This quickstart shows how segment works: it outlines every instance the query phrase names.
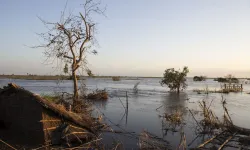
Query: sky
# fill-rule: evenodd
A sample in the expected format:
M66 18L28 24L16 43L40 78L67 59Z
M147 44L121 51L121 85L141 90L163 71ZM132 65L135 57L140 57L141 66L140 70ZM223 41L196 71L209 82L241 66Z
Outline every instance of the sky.
M102 7L106 6L105 16L93 16L97 23L98 33L96 37L98 41L98 55L88 55L88 67L92 70L94 74L101 75L142 76L161 76L166 68L181 68L184 66L188 66L190 70L188 76L203 75L211 77L224 76L231 73L237 77L250 77L250 0L154 0L102 0ZM58 73L55 69L55 65L50 65L46 64L46 57L43 55L44 49L40 48L35 49L29 47L39 45L40 41L36 33L41 33L47 30L37 16L52 22L59 22L61 12L66 4L66 0L27 0L23 1L11 0L0 0L0 68L0 74L34 74L49 75ZM66 10L77 14L84 9L80 4L83 4L84 0L69 0Z

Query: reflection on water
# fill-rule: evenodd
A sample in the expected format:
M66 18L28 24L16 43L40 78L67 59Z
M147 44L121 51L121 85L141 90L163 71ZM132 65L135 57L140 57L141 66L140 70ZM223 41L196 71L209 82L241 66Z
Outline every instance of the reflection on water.
M186 106L186 102L187 104L188 97L187 93L182 92L179 94L178 94L175 92L170 92L165 95L162 95L162 102L164 106L165 110L165 112L169 112L168 111L172 112L172 111L168 109L174 109L179 108L184 109Z

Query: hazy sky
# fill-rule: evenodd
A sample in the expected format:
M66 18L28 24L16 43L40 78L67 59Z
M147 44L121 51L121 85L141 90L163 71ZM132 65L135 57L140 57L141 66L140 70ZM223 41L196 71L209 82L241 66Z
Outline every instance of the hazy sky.
M180 68L187 65L190 69L189 77L195 75L222 76L231 73L239 77L250 76L250 0L102 0L102 4L107 6L106 17L96 17L98 23L98 33L97 38L99 42L98 56L88 56L89 67L97 74L102 75L157 76L162 76L163 72L166 68ZM44 65L43 49L32 49L26 46L38 45L39 41L35 33L46 31L41 21L36 17L39 16L47 20L57 22L60 18L60 14L64 7L66 0L0 0L0 67L0 74L24 74L28 73L37 74L54 74L52 66ZM83 8L79 5L84 2L80 0L69 0L67 10L78 13Z

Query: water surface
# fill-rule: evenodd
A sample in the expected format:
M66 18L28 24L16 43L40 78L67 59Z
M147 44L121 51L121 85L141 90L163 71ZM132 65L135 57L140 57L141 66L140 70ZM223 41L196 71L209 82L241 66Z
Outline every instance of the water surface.
M100 102L95 104L96 108L105 115L103 120L116 130L124 130L134 132L139 135L144 130L148 131L169 141L173 149L179 144L180 136L179 132L166 131L163 125L162 120L159 116L166 112L173 112L177 107L180 109L184 109L199 110L198 102L204 99L209 102L213 101L211 106L217 116L222 116L223 111L221 105L221 98L222 94L214 93L208 95L202 94L198 94L192 90L195 89L204 89L207 87L211 90L220 89L221 84L210 79L200 82L193 82L192 79L188 79L188 88L179 94L168 92L169 88L160 86L160 78L140 78L137 80L122 79L121 81L113 81L109 78L87 78L87 79L79 82L79 85L86 85L89 91L97 89L106 89L110 96L109 100L106 102ZM250 95L246 93L250 92L250 84L243 84L244 91L240 93L223 94L223 96L227 102L228 109L234 123L235 124L242 127L249 128L250 120L248 116L250 112ZM7 85L8 82L13 82L25 88L26 89L38 94L46 93L51 94L62 91L71 92L73 87L72 81L41 80L22 80L0 79L0 87ZM128 134L126 136L121 134L117 135L106 133L104 136L104 143L105 143L111 146L114 140L122 141L126 149L137 149L138 145L138 140L136 136ZM185 115L186 126L182 129L186 135L188 144L196 137L195 130L195 124L191 115L187 112ZM128 95L128 104L129 108L128 115L124 115L125 110L120 101L125 105L126 101L126 91ZM136 95L133 91L133 87L137 82L141 82L138 86L139 91ZM189 146L191 147L196 147L203 139L199 139ZM243 79L241 82L244 83Z

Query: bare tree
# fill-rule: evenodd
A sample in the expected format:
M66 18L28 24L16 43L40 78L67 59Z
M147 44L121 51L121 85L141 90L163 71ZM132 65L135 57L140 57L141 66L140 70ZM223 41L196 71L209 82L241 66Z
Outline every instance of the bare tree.
M93 0L86 0L83 6L83 11L76 15L70 14L65 18L65 8L62 13L61 18L59 22L53 22L53 23L45 21L40 18L40 19L48 30L47 32L38 35L43 39L44 44L37 46L45 48L45 52L44 53L47 58L52 59L57 58L63 62L71 64L71 73L73 81L74 89L73 110L76 110L77 105L79 101L79 97L77 75L77 70L81 67L85 67L86 61L86 55L88 51L94 54L98 54L96 50L94 50L95 36L95 27L96 23L92 19L93 14L103 14L103 10L100 9L100 2L96 2Z

